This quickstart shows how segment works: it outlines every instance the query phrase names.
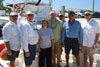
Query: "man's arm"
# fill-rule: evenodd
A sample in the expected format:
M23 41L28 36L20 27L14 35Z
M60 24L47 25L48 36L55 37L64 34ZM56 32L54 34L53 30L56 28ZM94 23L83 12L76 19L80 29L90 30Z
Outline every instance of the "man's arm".
M2 30L3 37L6 47L7 47L8 55L12 55L12 52L11 51L9 39L11 38L11 34L12 35L10 30L9 27L5 27L5 25Z
M8 41L9 42L5 42L7 49L8 55L12 55L12 53L10 47L10 42Z
M54 51L54 35L52 29L51 30L51 41L52 47L52 51Z
M94 44L93 47L94 48L96 48L96 44L98 43L99 37L99 33L96 34L96 39Z
M37 43L37 49L39 53L41 51L39 41L39 39Z
M23 16L23 10L26 4L25 4L21 7L20 12L20 14L18 15Z
M83 30L81 26L81 25L80 23L80 27L79 36L79 40L81 46L83 43Z
M64 46L64 42L66 35L66 31L64 27L64 26L63 24L62 36L62 46Z
M25 26L22 24L21 23L20 30L21 30L20 33L21 38L22 42L22 48L23 48L25 52L27 57L31 56L30 55L29 49L28 46L28 35L27 26Z
M100 28L98 21L95 27L96 38L93 46L94 50L96 48L96 44L97 44L99 39L99 35L100 31L99 32Z
M52 46L52 52L54 49L54 39L51 40Z

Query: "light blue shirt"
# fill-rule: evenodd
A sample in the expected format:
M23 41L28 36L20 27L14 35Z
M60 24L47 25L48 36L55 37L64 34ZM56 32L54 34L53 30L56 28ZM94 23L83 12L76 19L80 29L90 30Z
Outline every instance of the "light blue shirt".
M64 21L66 20L62 21L64 23L67 21Z
M4 26L2 32L3 30L3 36L4 42L8 42L9 41L10 42L10 46L11 50L18 51L20 50L21 45L20 38L20 34L18 29L17 24L14 23L10 21L11 22L9 22Z
M45 30L42 28L40 29L39 29L38 33L39 31L39 36L40 48L43 48L41 49L46 48L50 48L51 46L51 40L54 39L54 36L51 28L48 28Z
M63 28L62 37L62 43L64 44L65 37L74 38L78 38L79 39L79 43L82 44L83 38L83 33L82 28L80 22L75 20L73 24L69 24L71 23L68 21L63 24Z

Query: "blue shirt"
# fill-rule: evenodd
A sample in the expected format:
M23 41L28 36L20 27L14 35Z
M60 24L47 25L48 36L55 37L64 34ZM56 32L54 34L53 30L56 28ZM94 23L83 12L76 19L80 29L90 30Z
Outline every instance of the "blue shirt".
M80 44L82 44L83 38L83 33L82 28L80 22L75 20L73 24L69 24L71 23L68 21L63 24L63 28L62 37L62 43L64 44L65 37L74 38L78 38L80 42Z
M54 39L54 36L51 28L47 28L45 31L42 27L41 30L40 28L38 32L39 34L39 40L40 48L44 49L45 48L50 48L51 46L51 40Z

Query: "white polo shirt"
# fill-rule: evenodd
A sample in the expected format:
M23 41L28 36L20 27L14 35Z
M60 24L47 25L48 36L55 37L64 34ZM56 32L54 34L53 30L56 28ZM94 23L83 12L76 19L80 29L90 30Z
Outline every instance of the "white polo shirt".
M85 20L85 21L80 24L82 24L83 32L83 46L85 46L92 47L95 42L96 38L96 34L100 32L100 30L98 22L97 22L93 19L88 20L90 21Z
M28 44L35 45L33 44L37 44L39 38L37 30L34 29L34 25L32 24L31 26L30 22L29 22L26 20L21 21L23 22L20 26L20 33L22 42L22 46L26 53L27 52L29 51L28 46Z
M9 41L10 42L10 46L11 50L18 51L20 50L21 45L20 38L20 34L18 29L17 24L14 23L10 21L3 27L3 30L2 30L4 42L8 42Z

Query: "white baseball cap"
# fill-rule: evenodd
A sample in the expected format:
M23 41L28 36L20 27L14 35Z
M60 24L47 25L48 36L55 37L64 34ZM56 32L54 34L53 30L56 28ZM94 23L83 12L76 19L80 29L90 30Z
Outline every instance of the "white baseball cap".
M16 15L18 15L18 13L16 12L11 12L10 14L11 16Z
M89 11L86 11L85 14L93 14Z
M56 12L54 10L50 12L50 16L52 13L56 14Z
M31 14L35 14L33 12L29 10L30 11L26 11L26 15Z

